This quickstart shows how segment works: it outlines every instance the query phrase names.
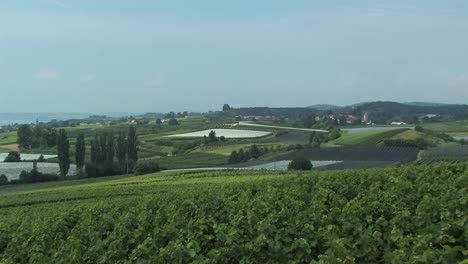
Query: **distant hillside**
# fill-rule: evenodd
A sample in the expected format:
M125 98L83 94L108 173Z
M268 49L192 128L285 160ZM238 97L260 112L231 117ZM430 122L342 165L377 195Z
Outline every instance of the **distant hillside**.
M307 114L314 113L320 111L316 109L303 107L291 108L280 108L260 107L248 107L244 108L236 108L231 111L237 115L250 116L276 116L293 117L302 114Z
M327 104L314 104L316 105L307 106L307 108L315 109L317 110L324 111L336 109L341 107L340 106Z
M363 104L359 106L353 106L345 107L338 110L351 112L356 110L357 108L362 111L373 113L387 113L392 116L411 115L422 115L431 114L446 115L453 116L459 118L468 118L468 105L447 104L437 105L412 105L400 103L385 101L377 101Z
M441 106L446 106L451 104L438 103L430 102L405 102L407 103L402 103L406 105L417 106L424 106L428 107Z

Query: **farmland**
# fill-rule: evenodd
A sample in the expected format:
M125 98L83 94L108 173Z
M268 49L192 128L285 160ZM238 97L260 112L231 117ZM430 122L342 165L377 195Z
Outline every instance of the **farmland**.
M245 167L245 169L260 170L286 170L288 169L288 165L290 162L290 160L283 160L281 161L271 162L262 164ZM311 160L311 161L313 168L319 168L339 163L344 162L342 161L337 161L315 160Z
M22 171L30 172L33 168L33 162L10 162L8 163L0 162L0 173L6 175L9 180L15 180L19 179L19 176ZM39 172L43 173L52 174L59 174L59 167L57 163L37 163L37 167ZM76 166L71 164L68 176L74 175L76 171Z
M415 148L398 147L360 146L353 146L349 147L332 148L310 149L301 150L284 154L275 158L275 160L290 160L299 157L305 157L314 160L344 160L381 161L389 161L407 163L416 160L419 151Z
M207 130L194 132L181 134L176 134L165 136L168 137L208 137L210 132L213 131L215 132L217 137L234 138L252 138L263 137L271 134L271 132L267 132L250 130L225 129L209 129Z
M390 130L401 129L412 129L415 127L409 126L398 127L394 126L367 126L365 127L360 127L346 128L342 128L342 132L343 131L349 134L358 134L374 132L381 132Z
M22 161L31 161L36 160L40 158L41 154L21 154L20 157ZM7 156L9 154L5 153L0 153L0 162L3 162ZM57 157L57 155L42 155L44 159L52 159Z
M346 134L331 143L337 145L377 145L382 143L386 139L391 138L408 130L404 128L402 129L393 129L389 130L377 131L358 133L354 132L355 133Z
M118 262L176 263L181 262L267 262L272 259L282 262L292 261L312 263L326 262L377 263L385 262L406 263L420 261L434 263L454 263L464 259L464 234L467 224L465 216L466 186L466 166L443 166L433 167L408 167L354 171L308 173L238 172L212 172L164 173L93 183L43 189L0 195L0 262L39 263Z
M317 129L299 128L289 127L277 126L265 125L259 124L252 122L243 121L238 123L241 126L245 126L263 128L269 128L285 130L292 130L310 132L318 132L327 133L328 131L321 129Z
M468 146L451 146L448 147L435 148L423 151L420 156L419 164L430 164L443 162L458 163L468 162Z

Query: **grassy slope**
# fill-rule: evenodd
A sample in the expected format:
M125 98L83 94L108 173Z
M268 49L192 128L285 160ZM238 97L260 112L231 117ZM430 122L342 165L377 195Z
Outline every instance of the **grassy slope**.
M389 138L394 135L402 133L405 130L399 129L394 129L396 130L382 131L370 132L355 134L345 134L341 137L337 139L326 144L331 146L334 145L376 145L382 143L385 139Z
M98 178L80 179L76 179L72 178L68 180L64 181L50 182L38 183L30 184L26 184L6 185L0 186L0 195L5 194L23 192L27 192L39 190L45 190L53 188L58 188L68 186L76 186L85 187L89 184L103 182L111 181L128 177L131 176L122 175L120 176L113 176Z
M0 153L7 153L11 151L10 149L2 148L0 145Z
M409 130L401 133L391 138L393 139L397 139L414 140L419 138L423 138L431 142L432 142L436 143L438 147L441 147L454 146L459 144L455 142L446 142L440 139L427 134L423 133L413 130Z
M0 146L2 145L13 144L17 142L17 133L15 132L10 132L6 133L0 133Z
M425 128L436 131L441 132L468 132L468 120L463 120L461 121L444 122L440 123L433 123L423 124L422 126Z

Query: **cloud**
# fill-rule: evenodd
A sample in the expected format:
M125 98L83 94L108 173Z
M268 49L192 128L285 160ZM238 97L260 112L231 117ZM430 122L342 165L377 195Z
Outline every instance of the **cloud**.
M97 78L96 77L94 74L88 74L80 76L79 81L83 83L85 83L93 81Z
M49 68L44 68L46 69L42 69L35 73L33 77L38 80L45 81L55 81L59 79L59 74L57 70Z

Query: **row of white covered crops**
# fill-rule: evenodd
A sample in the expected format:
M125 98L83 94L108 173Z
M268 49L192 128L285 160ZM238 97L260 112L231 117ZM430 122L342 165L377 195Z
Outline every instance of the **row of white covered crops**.
M33 168L33 161L38 160L42 154L20 154L21 162L4 162L5 158L7 157L8 153L0 153L0 175L5 175L10 180L18 180L22 171L30 172ZM37 166L38 170L42 173L51 174L59 174L60 171L58 163L37 162ZM71 165L68 175L73 175L76 171L76 165ZM45 160L52 159L57 157L57 155L42 155Z

